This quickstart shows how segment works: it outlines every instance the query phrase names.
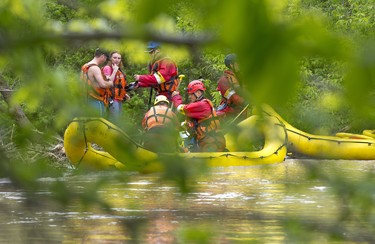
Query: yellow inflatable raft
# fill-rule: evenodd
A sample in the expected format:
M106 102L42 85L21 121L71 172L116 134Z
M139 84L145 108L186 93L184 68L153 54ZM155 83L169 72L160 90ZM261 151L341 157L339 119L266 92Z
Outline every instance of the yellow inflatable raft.
M147 150L133 140L123 131L115 125L102 118L75 118L68 126L64 135L64 145L67 156L73 166L78 167L84 166L98 169L115 168L123 170L147 172L161 171L163 168L164 163L172 161L176 163L186 162L193 163L197 161L206 163L210 166L243 166L280 163L285 159L287 150L286 147L286 132L284 127L278 118L273 116L269 116L262 118L259 116L252 116L237 125L237 134L229 134L225 135L229 152L206 152L202 153L198 152L167 154L158 154ZM246 151L246 143L255 127L259 131L264 135L264 145L262 149L258 151ZM95 143L95 148L91 145Z
M334 136L315 135L307 133L295 128L287 122L268 105L264 105L261 110L264 115L277 117L285 127L287 134L287 146L288 152L295 152L309 157L327 159L340 159L363 160L375 160L375 131L371 130L364 130L362 134L338 133Z

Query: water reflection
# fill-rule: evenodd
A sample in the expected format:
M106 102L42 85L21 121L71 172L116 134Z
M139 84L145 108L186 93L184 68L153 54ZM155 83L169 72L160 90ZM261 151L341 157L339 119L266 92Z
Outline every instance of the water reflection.
M15 190L7 179L0 179L1 232L0 243L127 243L131 242L150 243L184 243L190 240L198 240L204 243L230 243L237 242L284 243L289 242L290 233L285 232L286 216L293 218L322 222L328 225L335 222L342 209L338 205L336 196L331 192L332 188L325 180L317 179L310 175L314 169L308 165L318 166L326 174L333 177L337 173L351 181L358 181L374 170L374 162L366 161L361 162L308 160L303 162L291 159L281 164L267 166L215 168L207 175L198 178L194 184L194 191L184 196L173 184L161 182L158 174L145 175L133 174L126 175L128 181L118 181L118 172L100 172L81 175L68 174L61 179L47 178L40 179L46 186L60 180L64 181L72 190L85 192L99 176L111 180L102 185L96 193L112 207L108 210L100 206L87 208L80 203L70 204L65 207L47 201L41 206L28 203L25 193ZM329 237L318 232L307 238L329 243ZM36 193L42 196L51 195L47 190Z

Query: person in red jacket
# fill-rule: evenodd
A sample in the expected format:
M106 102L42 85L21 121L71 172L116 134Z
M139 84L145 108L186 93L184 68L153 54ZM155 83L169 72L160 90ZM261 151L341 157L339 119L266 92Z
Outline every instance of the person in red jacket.
M143 139L144 143L144 147L149 150L156 152L176 152L178 148L178 131L179 123L178 119L176 115L169 106L169 100L163 95L158 95L155 99L154 104L145 115L142 121L142 126L145 130L145 134Z
M197 151L203 152L226 151L226 142L224 136L220 131L220 121L219 121L214 108L212 102L204 97L205 86L201 80L195 80L190 82L187 88L187 92L191 103L187 104L182 104L182 99L178 91L173 92L172 97L173 102L178 111L186 116L186 125L187 125L189 134L195 139L198 147Z
M222 97L220 104L217 108L216 111L221 120L224 120L228 118L233 118L239 115L246 119L246 112L241 114L242 110L245 108L246 104L245 100L239 93L240 84L236 74L239 71L236 54L229 54L225 57L224 62L228 70L225 70L223 74L220 78L218 82L217 91L219 91Z
M160 51L160 43L152 41L148 42L147 51L150 55L151 59L148 66L149 74L140 75L138 74L134 75L134 78L137 84L135 88L142 87L151 87L156 89L157 95L163 95L167 97L170 102L172 92L176 90L178 86L179 81L178 76L178 70L177 66L174 61L167 57L162 55Z

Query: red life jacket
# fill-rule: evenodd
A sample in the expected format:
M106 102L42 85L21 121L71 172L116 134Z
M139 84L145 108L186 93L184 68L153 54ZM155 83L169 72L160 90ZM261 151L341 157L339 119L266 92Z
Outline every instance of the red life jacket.
M85 85L85 89L87 96L91 96L93 98L97 100L103 101L103 102L107 107L109 100L109 89L107 88L102 88L97 85L99 83L95 80L91 81L88 75L88 71L90 67L95 66L99 66L96 64L86 64L82 66L81 71L81 80L83 80Z
M232 95L230 93L234 92L238 89L239 85L239 82L233 71L229 70L226 70L225 72L224 70L224 74L219 81L217 89L221 94L223 99L228 99L228 96Z
M229 70L225 71L224 70L224 74L227 78L230 83L234 89L238 87L240 86L238 85L240 85L238 80L236 76L233 71Z
M171 59L167 58L162 58L152 63L154 64L149 64L149 70L151 75L153 75L157 74L163 82L156 87L157 92L159 93L163 92L167 92L170 94L177 89L179 82L177 65ZM176 70L175 74L171 74L171 78L169 80L165 80L164 78L159 71L160 69L160 64L163 62L169 62L173 64L176 68Z
M192 125L195 132L196 138L199 141L203 139L208 134L212 134L214 137L214 134L220 130L220 123L215 111L214 107L211 101L207 99L203 98L205 99L201 100L207 102L210 106L211 110L211 114L207 117L202 119L192 119L190 125L191 127Z
M245 100L237 93L239 90L239 82L235 74L232 70L226 70L223 75L220 79L218 85L217 90L221 93L222 97L220 104L217 110L219 116L224 116L227 114L238 114L244 108L245 104ZM244 116L247 117L245 112Z
M177 118L173 111L168 107L166 106L159 106L157 105L153 107L146 113L144 120L142 124L145 130L148 130L154 127L158 127L165 126L169 124L173 124L178 125Z

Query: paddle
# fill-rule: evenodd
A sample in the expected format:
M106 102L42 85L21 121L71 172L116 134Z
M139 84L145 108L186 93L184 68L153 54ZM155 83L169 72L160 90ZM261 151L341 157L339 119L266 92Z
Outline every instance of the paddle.
M228 127L234 123L247 109L249 105L248 103L240 112L234 119L224 126L224 127Z
M181 83L183 79L183 78L186 76L182 74L178 76L179 80L179 82L177 86L176 91L178 91ZM172 101L170 108L172 109L174 104Z
M148 111L151 107L151 103L152 101L153 89L155 88L151 87L150 88L149 98L148 105Z

